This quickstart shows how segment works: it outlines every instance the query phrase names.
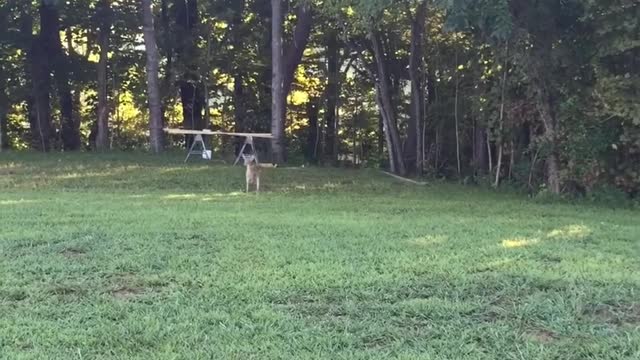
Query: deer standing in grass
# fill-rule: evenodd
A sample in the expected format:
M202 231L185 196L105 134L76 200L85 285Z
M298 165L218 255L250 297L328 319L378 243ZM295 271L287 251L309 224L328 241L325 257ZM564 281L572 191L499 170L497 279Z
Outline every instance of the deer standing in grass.
M244 160L244 164L246 168L246 191L248 194L249 190L250 184L254 184L256 188L256 193L260 192L259 191L260 185L260 173L261 169L256 158L254 154L247 155L245 154L241 154Z

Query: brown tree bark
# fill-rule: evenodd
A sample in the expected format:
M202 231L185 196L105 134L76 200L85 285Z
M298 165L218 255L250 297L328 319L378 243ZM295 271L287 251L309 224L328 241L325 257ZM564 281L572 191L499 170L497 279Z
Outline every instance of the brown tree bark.
M319 124L318 118L319 112L319 99L315 98L311 98L307 103L306 109L307 115L309 122L307 138L307 143L305 152L305 156L307 161L313 164L317 164L318 160L319 136L320 129Z
M146 60L147 88L149 101L150 119L149 128L150 126L150 142L152 153L159 153L163 151L163 140L161 100L159 85L158 71L159 67L159 54L155 37L154 20L151 5L151 0L142 0L142 8L143 32L146 50Z
M327 66L328 72L327 76L326 107L324 118L327 130L325 136L325 155L331 163L337 162L337 153L338 151L336 115L339 92L339 52L337 34L334 30L327 35Z
M39 9L40 15L40 31L41 43L45 50L46 56L52 58L54 78L60 105L61 121L61 136L63 149L71 151L80 149L81 144L79 126L79 122L74 117L75 105L73 99L70 83L69 72L69 61L63 50L60 34L60 24L58 8L56 6L56 2L48 0L41 0Z
M301 61L303 54L308 42L313 21L313 17L311 5L308 1L303 1L296 7L296 23L293 35L293 39L284 52L284 92L285 98L290 92L296 70Z
M233 93L233 97L235 132L244 132L250 129L250 125L246 116L246 105L244 80L245 76L242 66L235 62L232 69L234 81ZM238 0L233 2L233 8L231 10L234 14L231 20L231 42L235 50L238 51L242 48L243 40L243 25L245 2L244 0ZM241 138L234 139L235 153L238 154L244 142ZM241 61L241 59L236 59L236 61Z
M104 151L109 149L109 112L107 77L108 65L109 40L111 29L111 9L110 0L101 0L98 9L97 17L101 22L98 36L98 40L100 48L100 56L97 69L98 100L97 115L97 126L96 147L98 151Z
M159 51L163 51L162 55L166 60L164 66L164 75L160 82L161 99L163 118L163 123L167 123L167 112L170 106L170 103L175 99L174 66L174 51L173 46L174 42L169 11L169 0L161 0L160 5L160 22L159 26L161 30L162 37L161 39L163 44L159 46Z
M200 50L197 43L198 38L197 33L198 27L200 22L198 8L196 0L174 0L176 28L177 45L175 49L179 66L182 71L179 82L180 94L183 112L183 129L202 129L204 125L203 117L204 101L204 89L201 79L200 68L198 61L200 54ZM186 146L190 148L193 136L186 136Z
M405 158L408 167L418 175L422 175L423 167L422 122L424 118L425 101L424 88L425 75L423 70L423 38L425 30L425 24L427 12L425 0L418 5L415 15L412 20L411 41L411 50L409 62L409 72L411 83L411 120L409 124L406 146L406 153Z
M1 63L0 66L0 152L9 148L8 138L7 133L8 128L7 119L9 103L9 100L7 96L7 90L6 86L7 80L7 76Z
M272 53L272 73L271 90L272 94L271 125L272 143L273 162L279 164L285 162L285 135L286 95L284 91L284 72L282 34L283 21L282 0L271 0L272 12L272 27L271 31L272 35L271 43Z
M557 150L557 121L555 116L553 99L550 93L548 74L546 70L552 62L550 56L552 49L552 45L544 39L539 39L536 49L532 55L533 63L528 68L530 72L535 93L536 107L539 116L543 126L544 132L543 138L549 148L548 154L545 162L547 179L547 185L550 191L555 194L560 194L561 188L560 165Z
M487 152L486 139L486 127L481 126L476 123L474 130L474 165L476 174L485 174L488 166Z
M30 37L30 44L25 50L27 62L27 77L30 81L31 89L30 95L27 100L29 112L29 117L31 141L31 145L34 149L45 152L50 150L51 144L51 140L52 124L50 102L51 81L50 76L51 70L51 66L43 44L43 37L40 35ZM27 34L31 34L33 29L33 20L30 14L26 11L22 14L21 29L22 33Z
M369 36L372 42L377 71L376 86L378 93L377 100L383 119L385 135L389 156L390 163L392 172L402 175L406 175L406 169L402 154L400 137L395 117L395 113L393 105L392 92L389 85L389 76L386 66L386 57L380 39L379 35L373 28L369 28Z
M560 167L556 148L557 144L556 131L556 122L552 111L551 100L548 96L546 90L540 86L538 86L537 105L538 112L543 124L544 130L544 139L551 148L547 156L546 161L547 185L552 193L556 194L560 194L561 190Z

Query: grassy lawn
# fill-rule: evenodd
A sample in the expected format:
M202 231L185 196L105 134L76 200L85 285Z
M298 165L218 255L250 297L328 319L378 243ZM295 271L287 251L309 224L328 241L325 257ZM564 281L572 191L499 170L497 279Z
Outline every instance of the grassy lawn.
M243 168L197 162L185 166L180 155L73 155L1 154L0 159L0 359L12 359L594 359L640 359L640 212L558 204L536 204L525 198L468 187L435 184L424 187L402 184L375 171L298 168L268 169L262 180L265 193L245 196Z

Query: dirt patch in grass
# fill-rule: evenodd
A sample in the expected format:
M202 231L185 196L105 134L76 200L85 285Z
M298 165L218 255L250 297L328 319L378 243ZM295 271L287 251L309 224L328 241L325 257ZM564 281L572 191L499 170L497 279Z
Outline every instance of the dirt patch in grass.
M106 286L108 294L119 300L132 300L147 295L159 293L163 287L168 286L169 282L163 279L155 277L147 277L147 278L139 276L134 273L127 272L125 273L119 273L109 277L108 283Z
M604 304L596 305L588 307L584 312L584 314L598 322L614 325L620 325L627 324L636 325L640 324L640 303L633 303L629 304L605 305Z
M557 335L552 332L548 330L540 329L530 330L525 332L525 336L529 339L535 342L543 344L548 344L553 342L557 340Z
M120 286L110 291L110 294L115 298L119 300L124 300L122 301L133 299L145 293L145 289L140 287L124 286Z
M60 252L61 255L68 259L79 258L84 257L87 253L87 251L83 249L79 248L66 248Z

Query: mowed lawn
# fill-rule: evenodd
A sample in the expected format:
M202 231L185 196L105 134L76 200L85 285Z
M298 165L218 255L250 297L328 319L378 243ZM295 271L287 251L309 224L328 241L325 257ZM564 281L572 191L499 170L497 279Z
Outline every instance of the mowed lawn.
M563 204L538 204L522 196L499 194L478 188L441 184L418 186L398 182L376 171L303 168L269 168L263 176L264 194L244 195L244 168L199 161L184 165L180 155L74 155L0 154L0 359L602 359L640 359L640 212Z

